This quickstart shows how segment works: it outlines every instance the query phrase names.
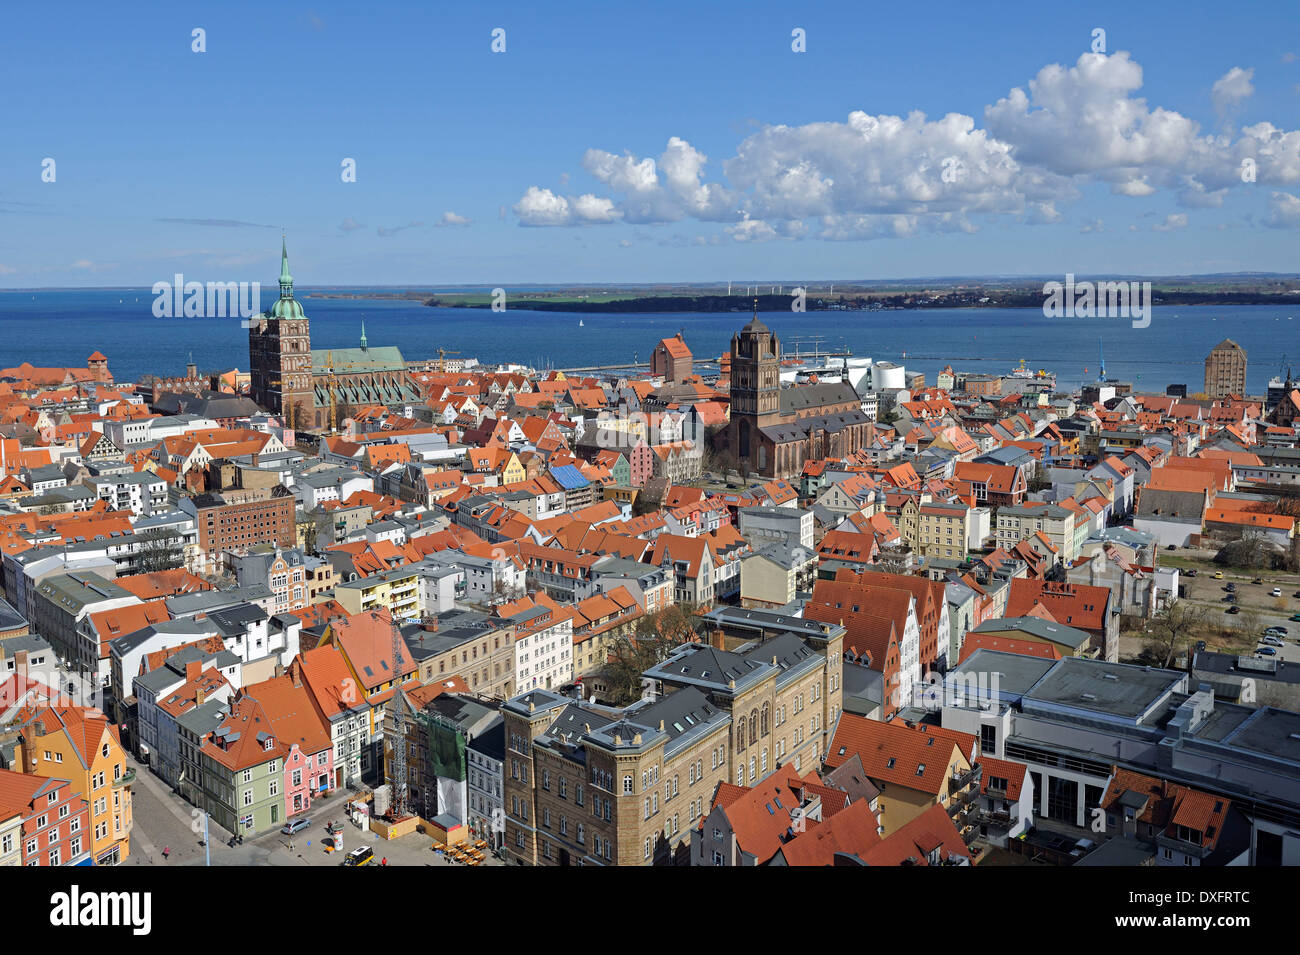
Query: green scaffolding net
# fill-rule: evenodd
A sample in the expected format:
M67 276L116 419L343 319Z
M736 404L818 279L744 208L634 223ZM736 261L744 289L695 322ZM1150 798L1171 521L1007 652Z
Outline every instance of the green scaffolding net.
M429 751L431 755L434 771L439 778L452 779L463 782L467 776L466 743L465 738L459 731L436 720L430 720L427 726Z

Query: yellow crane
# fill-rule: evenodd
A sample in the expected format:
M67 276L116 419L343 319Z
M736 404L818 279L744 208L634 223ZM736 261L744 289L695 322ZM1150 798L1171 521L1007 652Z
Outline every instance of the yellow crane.
M438 350L438 365L437 369L439 373L445 373L446 369L445 356L449 354L453 355L460 354L460 351L449 350L439 347Z
M371 372L377 369L369 363L353 362L335 362L332 350L327 350L325 362L326 374L326 388L329 398L330 414L329 421L331 434L337 433L337 372L356 369Z

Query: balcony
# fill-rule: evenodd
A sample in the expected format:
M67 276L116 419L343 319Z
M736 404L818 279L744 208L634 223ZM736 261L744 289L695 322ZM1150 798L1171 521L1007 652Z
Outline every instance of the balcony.
M950 817L956 821L963 818L974 811L976 802L978 798L978 790L970 789L953 796L947 805L947 811Z
M136 772L135 768L129 768L123 775L112 782L112 786L116 788L131 784L136 779Z
M955 793L959 791L964 790L973 783L978 784L982 777L982 767L978 763L968 771L950 776L950 792Z

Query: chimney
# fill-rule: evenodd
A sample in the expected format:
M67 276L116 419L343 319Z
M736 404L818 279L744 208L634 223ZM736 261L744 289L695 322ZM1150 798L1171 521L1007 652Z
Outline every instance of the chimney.
M197 661L187 661L185 665L185 678L187 682L195 680L200 676L202 668L201 662Z
M206 700L206 690L201 686L196 688L195 699L196 706L201 706Z
M274 669L274 677L278 678L284 676L285 672L285 668L281 662L277 662Z
M290 672L293 682L293 686L297 689L302 688L301 669L301 658L295 655L290 667Z
M722 651L725 650L725 636L724 632L720 627L711 631L709 635L709 645L715 649Z
M427 632L434 633L438 632L438 622L436 618L429 618L421 623L421 629Z

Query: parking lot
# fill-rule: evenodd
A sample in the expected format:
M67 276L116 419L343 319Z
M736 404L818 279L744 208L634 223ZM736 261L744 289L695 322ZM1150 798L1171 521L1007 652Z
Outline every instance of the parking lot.
M1236 653L1251 653L1259 644L1259 638L1269 626L1282 626L1288 631L1283 646L1276 648L1279 658L1300 663L1300 622L1289 620L1290 616L1300 612L1300 575L1275 572L1253 573L1249 571L1219 568L1208 562L1196 561L1197 576L1189 577L1186 569L1181 568L1180 585L1186 587L1186 600L1209 608L1212 631L1207 640L1210 649ZM1250 633L1239 636L1232 631L1242 624L1242 616L1248 612L1254 614L1258 624ZM1234 585L1235 602L1226 600L1229 584ZM1271 596L1274 586L1280 590L1281 597ZM1232 615L1227 609L1237 606L1241 612ZM1216 579L1215 573L1222 573L1222 578ZM1263 583L1252 583L1259 578Z

